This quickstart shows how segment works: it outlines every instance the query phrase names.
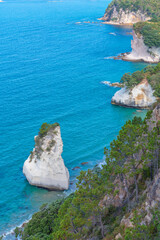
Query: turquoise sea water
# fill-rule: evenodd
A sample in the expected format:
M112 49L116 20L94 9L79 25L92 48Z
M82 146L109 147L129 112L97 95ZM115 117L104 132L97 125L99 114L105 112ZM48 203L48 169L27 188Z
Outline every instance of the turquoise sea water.
M59 1L31 0L25 1L19 0L13 1L7 0L0 4L0 92L0 134L1 138L0 145L0 234L6 233L30 217L33 212L37 211L40 205L45 202L50 202L72 191L74 187L75 178L82 169L90 168L103 161L103 150L117 135L120 128L127 120L132 118L136 115L144 116L145 112L139 113L134 110L110 105L111 98L118 89L109 87L100 83L104 81L117 82L125 72L131 72L143 68L146 64L118 61L106 58L125 52L130 51L131 29L101 24L97 19L103 15L109 1L105 0L65 0ZM22 173L23 164L34 145L34 138L43 122L60 122L64 148L63 157L71 177L70 191L64 193L47 191L29 185ZM76 166L80 166L80 170L71 170ZM89 164L82 167L81 163L85 161Z

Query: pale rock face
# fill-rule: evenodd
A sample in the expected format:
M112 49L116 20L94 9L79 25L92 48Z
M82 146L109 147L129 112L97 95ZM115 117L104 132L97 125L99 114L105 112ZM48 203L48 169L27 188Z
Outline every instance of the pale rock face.
M144 43L142 35L141 37L140 35L139 38L133 30L133 40L131 41L131 45L132 49L131 53L127 54L123 57L123 60L134 61L143 61L151 63L158 63L160 60L160 48L153 47L151 48L147 47Z
M128 10L124 11L123 9L120 9L119 12L117 11L116 6L113 6L112 10L109 12L106 12L104 16L100 19L106 21L108 21L107 22L115 24L115 23L120 24L133 24L142 21L146 21L151 19L145 14L138 10L137 12L132 12ZM112 11L112 14L111 12Z
M35 136L35 147L33 151L25 162L23 168L23 172L30 184L33 185L40 187L45 188L52 190L64 190L68 189L69 185L69 173L67 168L65 167L64 162L61 156L63 149L63 145L61 137L60 128L58 125L54 130L52 129L49 130L46 136L43 137Z
M122 235L119 233L118 233L115 238L115 240L117 240L122 239Z
M112 104L124 106L128 107L143 108L148 108L153 105L152 104L156 102L156 98L153 95L153 91L151 87L148 83L147 80L143 80L143 81L132 89L128 89L125 87L115 93L115 94L112 98Z
M158 122L160 121L160 105L159 103L153 111L152 117L148 120L148 123L149 131L152 131L154 127L156 127Z

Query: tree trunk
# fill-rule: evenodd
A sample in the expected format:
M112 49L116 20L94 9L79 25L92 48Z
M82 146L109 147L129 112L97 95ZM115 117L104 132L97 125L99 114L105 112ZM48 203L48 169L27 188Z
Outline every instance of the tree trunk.
M128 186L127 180L125 174L124 176L124 186L125 190L127 193L127 197L128 207L129 212L130 210L130 196Z
M159 165L159 146L157 146L156 153L156 173L158 173Z
M136 175L134 175L134 179L136 192L136 200L138 203L138 196L139 198L138 194L139 195L138 191L138 187Z
M105 237L104 234L104 228L102 220L102 215L100 214L99 216L101 229L101 234L103 238Z

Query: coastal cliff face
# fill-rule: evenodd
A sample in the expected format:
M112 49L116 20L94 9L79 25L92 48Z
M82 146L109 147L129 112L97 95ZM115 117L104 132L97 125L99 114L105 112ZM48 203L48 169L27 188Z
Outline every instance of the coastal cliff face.
M142 61L152 63L158 63L160 60L160 47L158 48L154 47L150 48L144 44L143 36L141 35L138 36L133 30L133 40L131 41L131 45L132 49L131 53L127 54L125 54L122 58L123 60L132 61Z
M147 80L143 80L143 81L132 89L128 89L125 87L115 93L115 94L112 98L111 103L117 105L125 106L128 107L141 108L143 109L148 108L152 106L152 104L156 102L156 99L153 95L153 91Z
M133 24L142 21L146 21L150 19L147 15L139 10L136 12L128 10L129 9L123 10L122 8L118 10L117 9L115 5L113 5L112 8L107 9L105 14L104 15L101 19L107 23L114 24Z
M149 226L153 220L154 209L159 210L160 198L160 174L159 165L154 167L154 173L151 180L148 180L143 183L143 189L141 193L141 198L142 200L137 202L136 198L130 195L130 201L131 201L130 205L132 209L126 214L122 216L120 223L120 229L124 231L129 228L135 229L137 222L132 220L135 218L135 210L138 214L137 221L139 221L139 226ZM134 184L134 179L132 175L128 178L123 178L123 182L120 176L117 176L114 182L115 189L117 193L116 195L106 194L102 201L101 199L100 205L105 209L107 207L112 206L116 208L120 208L124 206L124 204L127 200L128 196L127 190ZM160 103L154 109L150 117L147 121L148 129L146 136L151 133L152 137L154 134L154 129L158 129L160 118ZM141 162L143 151L140 151L139 154L135 154L134 156L137 165L137 169L140 169L142 162ZM138 175L137 179L139 183L144 181L143 176L140 170ZM120 232L118 234L117 231L114 239L124 239ZM159 147L156 154L158 160L159 162ZM130 239L141 239L136 237ZM125 163L127 167L128 159ZM140 142L138 143L138 138L136 143L140 144ZM152 238L155 239L160 239L158 238ZM152 239L148 237L147 239ZM106 240L109 238L105 238ZM152 145L153 148L153 142ZM149 167L149 162L148 165ZM126 238L129 239L131 238ZM140 238L143 239L145 238Z
M30 184L33 185L40 187L46 188L52 190L64 190L68 189L69 185L69 173L67 168L65 167L64 162L61 156L63 149L63 145L61 137L60 129L59 125L54 128L50 128L45 136L39 136L41 135L35 136L35 147L28 158L25 162L23 168L23 172Z

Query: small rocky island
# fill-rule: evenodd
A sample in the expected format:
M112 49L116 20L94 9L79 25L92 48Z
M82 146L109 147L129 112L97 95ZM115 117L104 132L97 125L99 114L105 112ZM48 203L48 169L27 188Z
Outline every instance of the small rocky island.
M65 167L64 162L61 156L63 149L63 144L61 136L60 127L58 123L51 124L43 123L39 132L38 136L35 136L35 147L24 164L23 168L23 172L27 179L30 184L33 185L51 190L67 190L69 186L69 173L67 168Z

